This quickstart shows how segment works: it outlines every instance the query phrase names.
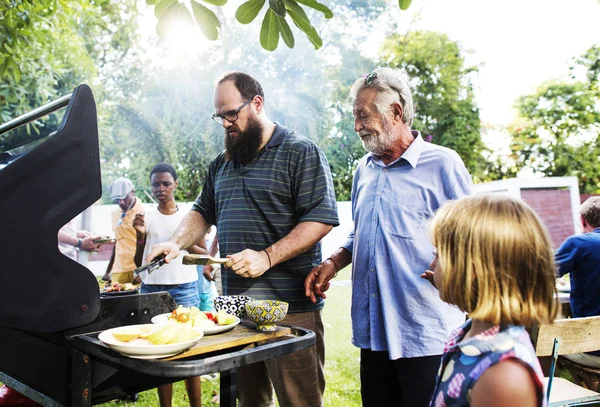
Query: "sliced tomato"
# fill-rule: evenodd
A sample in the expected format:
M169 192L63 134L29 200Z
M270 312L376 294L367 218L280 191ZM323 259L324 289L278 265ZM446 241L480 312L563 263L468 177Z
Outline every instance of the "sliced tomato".
M216 315L211 312L204 312L208 319L216 323L217 322L216 317Z

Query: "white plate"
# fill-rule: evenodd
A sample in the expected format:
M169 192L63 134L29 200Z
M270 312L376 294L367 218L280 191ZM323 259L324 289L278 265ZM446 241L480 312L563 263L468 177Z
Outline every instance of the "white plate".
M177 354L192 347L203 337L203 333L199 332L197 337L188 341L170 344L160 345L154 345L145 339L138 339L128 342L118 341L111 333L115 330L120 330L129 326L127 326L109 329L100 333L98 339L116 351L122 354L133 358L148 359L162 358L172 356ZM128 327L135 326L155 326L152 324L145 324L141 325L131 325Z
M242 321L236 316L234 316L235 320L232 324L224 325L219 325L215 324L214 326L207 326L209 327L203 326L199 328L204 332L205 335L209 335L223 333L231 330ZM168 320L171 313L164 313L166 314L161 314L154 316L151 320L152 323L157 324L166 323Z

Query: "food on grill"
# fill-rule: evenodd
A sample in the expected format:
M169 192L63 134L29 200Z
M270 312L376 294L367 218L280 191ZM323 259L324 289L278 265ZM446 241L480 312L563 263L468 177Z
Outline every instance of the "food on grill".
M129 291L133 290L136 288L133 284L129 283L119 284L121 283L115 283L111 285L102 290L104 292L112 292Z

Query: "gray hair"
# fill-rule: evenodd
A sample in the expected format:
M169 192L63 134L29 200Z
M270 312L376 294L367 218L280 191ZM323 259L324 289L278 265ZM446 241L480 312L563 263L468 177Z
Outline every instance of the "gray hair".
M403 115L402 119L405 124L412 127L414 112L413 103L409 83L409 77L405 70L401 69L394 69L387 67L377 67L370 75L376 74L376 77L371 84L367 85L367 80L364 78L360 78L355 81L350 92L349 98L354 102L358 93L364 88L368 87L376 89L378 93L374 102L381 115L384 116L389 112L390 105L398 100L402 106L403 111Z
M592 228L596 228L600 227L600 196L589 197L581 206L579 213Z

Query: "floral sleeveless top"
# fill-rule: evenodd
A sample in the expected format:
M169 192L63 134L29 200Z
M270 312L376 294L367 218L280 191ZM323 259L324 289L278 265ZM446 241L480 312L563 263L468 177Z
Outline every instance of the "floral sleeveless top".
M486 370L499 362L508 359L517 359L528 369L532 377L538 394L539 406L543 407L547 406L544 391L543 374L528 334L522 326L495 326L469 339L462 341L465 335L471 329L471 320L468 320L464 325L452 332L445 346L441 364L431 402L430 407L457 407L470 406L472 389L477 381Z

